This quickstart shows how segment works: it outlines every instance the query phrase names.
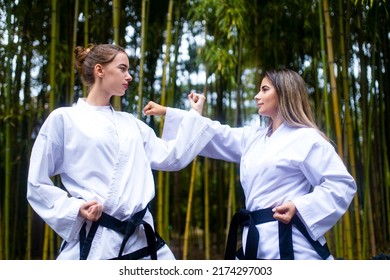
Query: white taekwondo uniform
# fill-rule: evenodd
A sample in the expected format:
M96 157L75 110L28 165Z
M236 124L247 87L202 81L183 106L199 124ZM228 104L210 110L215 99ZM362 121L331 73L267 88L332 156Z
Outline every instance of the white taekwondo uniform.
M267 129L259 126L246 126L239 128L232 128L214 121L213 126L217 131L215 135L211 141L200 154L207 157L233 162L240 164L240 179L245 197L246 210L253 211L278 206L288 201L292 201L297 209L297 215L303 223L311 238L318 241L322 246L326 243L324 234L331 229L347 210L356 192L357 187L354 179L347 170L344 164L332 145L313 128L292 128L285 124L281 125L270 137L266 135ZM273 221L256 225L260 237L258 245L257 258L262 259L280 259L278 221ZM321 259L305 237L293 225L292 232L294 259ZM168 107L162 136L164 140L172 139L176 136L177 126L187 113L181 110ZM245 248L248 229L244 226L243 243L243 248ZM334 259L331 254L327 259Z
M75 106L58 108L50 114L42 126L32 149L28 179L27 199L34 210L50 227L66 241L66 245L59 254L58 259L80 259L79 232L85 221L79 214L80 205L86 201L96 200L102 203L104 212L122 221L130 218L133 214L146 208L155 195L155 186L152 170L174 171L182 169L189 164L214 135L214 130L208 125L209 121L202 118L197 112L190 110L179 126L178 140L164 141L157 137L152 128L128 113L116 111L110 106L90 106L81 97ZM123 235L105 227L98 227L87 259L108 259L117 257ZM147 245L143 226L139 226L126 244L124 255ZM165 246L158 251L158 259L174 259L173 253ZM60 175L65 190L52 184L53 175ZM153 217L147 210L143 220L153 226ZM91 224L87 221L87 231Z

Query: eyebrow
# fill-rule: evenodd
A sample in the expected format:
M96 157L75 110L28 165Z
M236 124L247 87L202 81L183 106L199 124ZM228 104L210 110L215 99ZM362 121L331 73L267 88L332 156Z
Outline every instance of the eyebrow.
M121 63L117 66L120 67L130 68L129 67L127 64Z

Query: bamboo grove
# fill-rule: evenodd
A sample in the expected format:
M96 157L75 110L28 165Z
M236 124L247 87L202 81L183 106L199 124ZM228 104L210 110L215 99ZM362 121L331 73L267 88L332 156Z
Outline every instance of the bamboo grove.
M130 112L146 122L160 135L164 118L147 118L140 112L147 101L154 100L168 106L188 109L186 94L192 90L205 93L208 101L205 115L236 127L259 121L252 98L257 92L261 75L267 69L284 66L298 71L306 80L318 125L332 140L337 151L356 180L358 191L348 211L327 236L332 253L338 259L359 259L388 258L390 251L390 193L389 152L390 137L390 6L387 0L267 0L92 0L46 1L34 0L0 1L0 64L0 169L0 259L55 259L61 240L31 209L26 200L26 184L30 151L38 130L50 111L61 106L71 106L77 98L86 94L74 69L73 49L77 45L92 43L114 43L125 47L129 54L131 73L134 79L124 98L112 100L116 109ZM156 198L152 203L157 229L170 245L178 259L222 259L228 224L233 213L244 206L237 165L198 156L189 166L178 172L156 172ZM53 178L57 185L61 184L59 178Z

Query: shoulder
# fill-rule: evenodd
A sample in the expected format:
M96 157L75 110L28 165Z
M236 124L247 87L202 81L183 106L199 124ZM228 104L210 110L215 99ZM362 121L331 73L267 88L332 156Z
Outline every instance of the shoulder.
M63 120L73 115L74 111L75 111L73 107L61 107L56 109L55 109L51 112L50 113L46 119L45 122L46 125L50 124L54 122L56 123L65 121Z
M294 147L297 151L303 155L315 151L322 153L335 153L335 148L330 141L322 136L320 131L314 128L290 128L291 132L290 136L287 138L291 139L288 141L292 147Z
M287 142L291 145L298 146L305 146L306 149L310 149L310 147L317 145L324 145L330 144L328 140L322 136L320 131L314 128L304 127L292 127L286 124L285 123L281 131L281 137Z
M74 109L73 107L61 107L52 111L48 116L42 125L39 130L39 135L49 140L54 143L58 144L62 142L63 137L65 128L70 121L71 116L73 115Z
M69 114L72 110L73 112L74 107L60 107L55 109L48 115L51 116L55 116L53 117Z
M322 136L320 131L314 128L302 127L291 127L286 125L286 130L290 132L291 139L295 139L295 140L316 143L321 143L325 142L330 143Z

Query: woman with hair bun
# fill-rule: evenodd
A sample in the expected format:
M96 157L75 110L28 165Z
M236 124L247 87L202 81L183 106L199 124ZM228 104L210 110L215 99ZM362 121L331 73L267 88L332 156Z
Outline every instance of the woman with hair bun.
M214 131L209 122L201 117L196 108L201 108L205 99L193 100L189 98L195 109L191 109L181 123L177 140L164 141L157 137L152 128L128 113L117 111L109 104L112 96L123 96L133 78L129 75L129 60L124 48L110 44L101 44L75 48L76 67L83 83L87 86L88 94L86 98L79 98L75 106L59 108L50 113L42 126L32 149L28 178L27 199L38 215L64 240L57 259L174 259L173 253L154 229L154 221L148 205L155 196L155 187L152 169L168 171L173 171L181 169L188 165L213 136ZM51 176L59 175L63 186L54 186Z

